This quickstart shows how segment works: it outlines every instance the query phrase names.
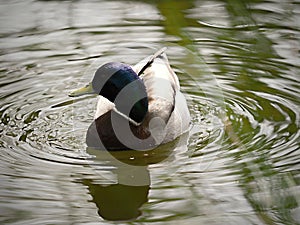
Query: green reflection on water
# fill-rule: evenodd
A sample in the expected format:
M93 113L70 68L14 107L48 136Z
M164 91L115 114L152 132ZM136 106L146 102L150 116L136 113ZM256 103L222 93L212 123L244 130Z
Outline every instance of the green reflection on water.
M274 150L282 140L289 141L297 132L298 126L295 112L296 108L289 109L281 100L286 99L294 99L285 90L271 87L270 83L266 83L262 78L268 78L271 82L281 77L290 70L290 66L281 60L282 59L273 48L274 43L265 35L261 27L270 25L262 25L257 22L251 11L249 5L263 1L242 1L231 0L224 1L230 18L231 26L222 30L217 37L220 44L226 41L232 43L236 42L243 45L243 48L228 48L225 55L215 55L218 72L222 77L233 75L231 87L224 91L227 115L231 123L227 124L228 145L233 147L233 152L229 153L236 161L230 167L235 169L240 176L239 185L244 189L246 197L266 224L271 224L283 222L287 224L297 223L291 213L299 207L299 197L296 191L300 181L294 178L294 173L288 172L280 172L273 164L272 154ZM179 37L178 43L198 55L197 48L191 36L183 29L189 26L199 26L195 20L185 17L184 11L193 7L193 1L177 1L179 2L163 1L157 6L164 17L165 33ZM239 102L244 110L244 113L238 114L233 107L232 101ZM265 129L260 123L269 125ZM235 100L230 96L237 95ZM289 150L281 149L288 154ZM292 146L291 153L296 150ZM271 25L276 29L276 24Z
M259 123L266 123L266 121L273 125L267 128L273 137L270 139L265 137L269 134L259 135L260 130L258 125L255 129L247 117L236 118L231 120L233 132L239 136L234 139L239 141L240 152L232 153L233 157L239 157L234 166L238 169L241 178L239 181L245 191L245 195L256 211L267 224L272 224L278 222L283 222L287 224L292 224L296 223L290 211L300 206L297 198L297 193L293 191L299 184L289 172L280 173L272 164L272 157L270 153L274 148L278 139L282 139L282 135L292 137L296 132L296 121L295 114L292 110L288 109L275 98L265 98L266 94L270 96L286 96L287 94L280 90L269 87L267 83L258 81L261 76L271 77L275 79L280 76L283 70L289 70L286 66L278 61L276 66L269 62L269 59L276 59L280 58L273 49L272 43L259 29L252 15L244 1L228 1L227 7L234 25L254 25L248 30L252 33L244 35L240 32L229 32L230 41L236 39L249 45L249 51L240 51L233 49L227 54L238 56L242 64L236 67L234 72L236 76L233 86L238 90L243 90L239 94L239 100L247 104L247 99L255 100L256 104L253 109L248 109L254 117L254 120ZM229 116L234 114L229 104L227 110ZM263 71L265 74L255 74L255 70ZM250 140L257 139L254 143ZM225 38L223 33L221 39ZM262 92L263 97L259 96ZM226 69L222 68L225 73Z

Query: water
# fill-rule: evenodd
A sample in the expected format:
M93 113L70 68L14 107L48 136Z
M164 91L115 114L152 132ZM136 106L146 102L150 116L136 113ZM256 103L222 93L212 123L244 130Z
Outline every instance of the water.
M113 224L115 219L123 223L166 224L300 224L300 180L299 133L300 95L299 91L300 67L300 1L150 1L136 1L1 1L0 12L1 62L0 85L1 148L0 179L0 223L5 224ZM72 99L67 96L69 91L82 85L90 80L96 68L104 62L119 61L134 64L163 46L167 46L169 59L179 78L190 108L192 122L189 134L174 142L143 155L130 152L110 154L87 149L85 143L85 132L92 120L95 110L96 99L92 97Z

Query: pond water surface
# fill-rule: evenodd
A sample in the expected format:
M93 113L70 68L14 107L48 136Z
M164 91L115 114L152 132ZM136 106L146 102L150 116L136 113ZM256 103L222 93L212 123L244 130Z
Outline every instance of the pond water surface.
M0 87L0 150L0 224L105 224L121 223L164 224L300 224L300 153L299 149L300 83L300 1L251 1L223 0L202 1L20 1L0 1ZM83 85L91 79L96 68L105 62L118 61L134 64L164 46L168 47L167 53L172 66L178 75L184 93L187 99L192 118L190 132L174 142L144 154L132 152L109 153L87 149L85 142L86 131L93 119L97 98L90 96L73 99L68 97L69 91Z

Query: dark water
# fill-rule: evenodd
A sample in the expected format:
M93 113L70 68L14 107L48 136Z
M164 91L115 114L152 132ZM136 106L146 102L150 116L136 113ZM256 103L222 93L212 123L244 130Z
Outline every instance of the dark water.
M1 1L0 10L0 58L1 62L0 83L0 119L1 150L0 167L0 224L112 224L114 220L120 220L124 223L171 224L300 224L300 153L299 149L300 83L300 1L234 1L146 1ZM67 96L69 91L88 82L99 65L109 61L119 61L134 64L163 46L168 46L167 52L170 62L178 75L190 109L192 120L190 133L179 140L145 154L95 152L85 147L85 132L92 120L95 110L96 98L84 97L74 100Z

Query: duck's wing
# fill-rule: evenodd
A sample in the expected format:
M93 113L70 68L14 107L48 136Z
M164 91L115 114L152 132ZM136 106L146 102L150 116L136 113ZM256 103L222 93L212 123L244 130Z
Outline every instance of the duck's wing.
M135 66L140 68L135 68L139 70L137 71L136 71L139 77L148 67L152 66L151 65L157 57L161 56L166 50L168 48L164 47L162 48L155 53L149 57L148 57L140 62L141 63L139 63Z
M166 48L162 48L153 55L148 57L133 67L137 74L139 74L145 85L146 86L149 104L148 108L148 120L150 121L152 118L157 117L161 119L166 125L170 117L173 112L175 104L175 99L176 93L180 88L178 79L176 75L170 66L167 57L165 53Z
M145 70L152 66L152 65L155 61L155 64L162 64L166 69L167 67L168 71L168 72L164 74L169 76L165 78L169 79L173 84L175 89L179 91L180 87L179 81L177 76L172 69L169 64L169 62L165 52L167 49L167 47L164 47L160 49L152 55L145 58L132 67L132 68L136 73L137 75L142 77L143 79ZM159 74L160 72L155 70L156 74Z

